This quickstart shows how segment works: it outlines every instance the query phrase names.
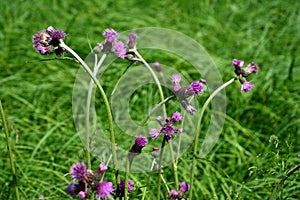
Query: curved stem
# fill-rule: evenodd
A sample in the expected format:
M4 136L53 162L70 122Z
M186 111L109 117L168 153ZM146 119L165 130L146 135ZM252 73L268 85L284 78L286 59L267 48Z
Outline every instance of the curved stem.
M61 40L60 46L65 49L69 52L77 59L84 69L89 75L92 79L93 81L96 85L99 90L104 102L106 110L108 117L110 133L111 147L113 158L113 164L115 169L118 169L118 166L116 153L115 142L115 138L113 126L113 119L110 107L109 102L105 93L101 85L90 69L85 62L81 59L79 55L64 43Z
M288 179L290 175L291 175L300 168L300 164L299 164L296 166L287 173L284 178L282 178L278 184L277 184L272 193L270 197L270 200L274 199L274 197L276 193L279 188L285 181L286 180Z
M13 183L15 190L16 199L19 200L20 198L19 196L18 185L16 171L14 163L14 157L11 149L11 145L9 135L6 119L4 111L2 105L2 104L0 99L0 112L2 120L2 123L4 131L7 144L7 146L10 162L11 169L12 173Z
M86 108L85 124L86 134L86 144L87 152L86 154L88 166L91 167L90 150L90 125L89 127L90 121L90 108L92 96L92 93L94 85L95 85L92 79L91 79L89 84L87 97ZM98 58L96 53L95 55L95 60L94 62L95 64L93 72L93 74L96 78L96 76L100 67L104 61L107 55L108 54L103 54L98 63Z
M132 49L132 51L140 60L147 68L150 72L154 80L158 87L159 92L161 99L162 102L164 99L163 91L159 80L158 78L150 66L139 53L136 49ZM159 161L159 167L158 165L159 170L158 183L158 188L157 197L161 196L160 195L160 191L161 175L161 169L160 171L162 161L160 160ZM177 188L179 184L178 181L178 176L176 162L173 162L173 169L175 180L175 184ZM173 150L172 149L172 145L169 145L170 150L171 154L171 159L174 160ZM166 109L165 105L163 105L164 118L168 117L167 116ZM162 158L161 155L159 159L163 159ZM163 149L160 150L163 151Z
M196 164L196 160L198 144L199 136L201 127L200 129L200 127L204 113L207 107L213 98L222 90L229 85L235 81L235 78L233 78L231 79L222 85L213 92L205 102L200 112L200 114L197 125L195 133L194 142L193 157L191 170L190 177L190 191L189 200L192 200L192 196L193 196L192 192L194 183L194 169Z

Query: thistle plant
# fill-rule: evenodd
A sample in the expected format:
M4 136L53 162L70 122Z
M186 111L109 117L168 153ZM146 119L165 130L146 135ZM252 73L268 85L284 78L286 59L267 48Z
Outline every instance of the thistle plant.
M166 191L163 199L185 199L188 194L190 200L193 198L194 183L195 177L194 171L196 166L196 159L199 154L199 140L201 129L202 120L206 109L215 96L236 80L241 82L241 92L249 92L254 86L252 82L247 80L250 75L258 73L258 65L252 62L244 68L244 60L233 59L232 64L234 67L235 76L227 82L213 91L199 110L192 103L191 99L203 98L202 94L206 92L207 86L207 81L205 76L201 77L187 84L183 79L183 75L179 73L169 74L165 74L162 65L157 61L153 63L154 69L138 50L138 39L138 35L134 33L129 33L127 41L121 41L119 34L114 29L106 29L103 33L104 41L96 44L92 51L94 57L93 66L89 66L76 52L64 43L67 34L50 26L46 29L41 31L33 36L33 47L42 55L55 54L62 57L66 54L71 54L90 77L86 99L85 112L85 142L86 154L82 161L71 166L70 173L72 180L66 190L71 197L82 199L128 199L131 192L135 189L133 181L129 178L132 165L141 155L147 148L152 149L151 156L152 160L147 180L143 192L142 199L146 198L147 190L149 190L149 178L155 173L157 178L156 199L162 199L161 185L165 185ZM103 88L97 76L108 55L113 55L120 59L125 59L134 66L138 64L142 64L149 74L152 80L155 84L159 95L159 102L154 102L156 105L150 108L150 112L146 113L146 117L140 122L140 127L144 127L158 109L163 111L161 116L156 116L156 121L160 126L160 128L149 128L147 134L140 133L138 129L133 134L134 138L130 148L126 150L126 166L120 165L118 161L118 154L116 142L116 137L122 135L124 132L116 132L112 111L112 107L109 101L109 95ZM110 154L110 158L106 160L102 162L96 170L92 172L91 153L92 149L90 145L93 141L93 131L90 125L90 108L92 100L92 90L96 86L104 103L104 109L106 112L109 130ZM173 144L174 140L179 141L177 147L180 150L181 138L189 134L185 126L185 122L188 115L197 119L195 126L194 137L191 143L193 143L193 154L190 175L190 182L186 181L179 183L180 178L177 171L178 165L177 159L179 154L174 155ZM166 147L169 147L170 157L173 162L174 185L169 187L162 170ZM106 175L111 157L113 169L109 172L114 174L114 179ZM182 111L166 107L172 99ZM164 92L162 85L167 86L169 85L171 94ZM155 141L161 141L161 145L157 148ZM120 170L124 172L124 178L121 179Z

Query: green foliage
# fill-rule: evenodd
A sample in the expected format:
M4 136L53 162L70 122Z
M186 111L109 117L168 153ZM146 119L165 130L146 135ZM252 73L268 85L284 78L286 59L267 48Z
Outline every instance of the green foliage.
M299 46L300 40L300 26L299 1L283 1L279 0L269 1L216 1L212 0L202 1L140 1L76 1L66 0L32 1L10 0L0 2L0 92L10 131L13 151L15 158L21 199L38 199L40 194L44 194L46 199L68 199L65 189L71 179L68 175L70 166L83 159L83 145L74 128L72 113L72 88L79 65L69 60L44 60L55 56L43 57L37 54L32 46L31 36L38 31L51 25L58 29L63 29L68 35L66 43L74 49L83 57L90 52L89 43L93 46L97 42L103 41L102 33L105 28L113 28L119 32L131 29L145 27L163 27L179 31L191 37L204 46L215 61L223 76L223 80L227 80L234 75L231 63L232 58L244 59L246 63L252 61L256 62L260 67L259 75L253 77L255 86L252 92L247 94L240 93L240 84L234 84L226 88L227 104L226 122L221 136L217 144L205 159L198 159L194 195L195 199L268 199L275 186L286 173L298 163L300 125L299 121L300 111L299 81L300 73ZM14 199L8 154L4 136L1 131L0 138L0 184L2 188L0 192L0 199ZM296 199L300 196L298 171L287 180L278 193L278 199ZM179 165L180 181L189 181L192 148L180 158ZM135 181L136 190L130 195L133 199L140 199L147 174L131 174L129 178ZM103 80L105 90L112 91L114 82L107 81L123 73L122 68L107 73ZM169 166L164 169L166 179L170 188L174 187L172 168ZM178 63L169 63L192 78L194 73L189 68ZM140 101L149 101L140 90L133 97L132 102L138 105ZM148 195L150 200L155 197L155 175L150 179L151 187ZM133 116L142 117L147 108L132 107ZM146 54L148 60L168 62L168 58L159 55L151 58L151 54ZM100 162L93 160L93 170ZM155 92L149 88L150 93Z

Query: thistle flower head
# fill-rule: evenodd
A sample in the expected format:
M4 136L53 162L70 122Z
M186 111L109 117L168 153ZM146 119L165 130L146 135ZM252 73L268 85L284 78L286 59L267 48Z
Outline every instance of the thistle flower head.
M181 183L180 184L180 189L179 190L180 196L183 196L185 192L189 191L190 190L190 186L187 182L183 182Z
M88 174L88 170L84 163L85 162L79 162L71 166L70 170L72 178L77 180L78 181L84 181L86 178Z
M117 32L113 29L106 29L103 34L107 42L112 43L117 40L119 36L118 36Z
M137 136L135 141L135 145L137 145L138 147L142 147L141 148L146 146L148 142L147 138L143 136Z
M97 198L103 198L107 197L111 194L112 194L114 190L113 183L111 182L106 181L108 180L104 180L104 181L99 183L97 189L96 199Z
M63 39L65 39L66 35L62 30L57 30L55 29L51 26L48 27L48 28L37 33L38 34L33 35L32 39L33 45L38 52L43 55L54 53L59 56L63 55L64 51L65 53L67 51L65 49L60 47L60 45Z
M176 111L172 115L172 117L167 117L164 123L161 117L158 117L157 120L162 127L161 129L151 129L149 132L149 133L153 140L157 138L160 134L162 134L164 135L167 142L171 142L172 140L173 135L177 133L181 133L182 132L182 128L178 128L174 126L174 123L181 121L182 118L180 113Z
M254 86L252 83L245 80L242 84L241 89L241 91L246 92L250 91Z

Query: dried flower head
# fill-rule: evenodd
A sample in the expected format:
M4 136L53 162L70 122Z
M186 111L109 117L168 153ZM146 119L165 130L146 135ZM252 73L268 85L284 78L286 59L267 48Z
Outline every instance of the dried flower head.
M244 61L243 60L233 59L232 64L235 68L235 74L238 76L236 77L240 82L242 84L241 91L246 92L250 91L253 87L254 85L250 82L252 81L247 81L246 78L250 75L254 73L255 74L257 74L259 70L258 65L252 62L245 67L243 67L244 63Z
M66 35L62 30L57 30L55 29L51 26L48 27L48 28L39 32L32 37L33 45L38 52L43 55L54 53L59 56L62 56L66 51L65 49L60 47L60 45L63 39L65 39Z
M173 90L179 101L186 111L187 110L190 114L194 114L196 111L196 109L188 102L187 98L194 95L198 95L203 93L205 88L205 83L207 82L203 79L198 80L200 81L194 81L189 85L185 87L181 87L180 83L181 79L181 75L180 74L176 74L172 76L172 80L171 81L173 85Z

